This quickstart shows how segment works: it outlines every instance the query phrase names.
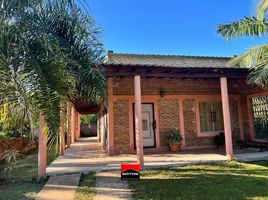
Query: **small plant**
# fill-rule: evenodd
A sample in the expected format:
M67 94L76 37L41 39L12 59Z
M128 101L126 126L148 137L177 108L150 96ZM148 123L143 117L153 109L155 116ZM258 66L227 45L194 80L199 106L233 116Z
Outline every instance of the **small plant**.
M174 130L170 131L167 135L167 139L170 145L171 144L181 144L183 139L178 130Z
M46 183L49 177L34 176L33 178L32 176L32 183L43 184L41 183Z
M0 176L1 176L2 179L7 179L5 178L9 177L15 166L21 157L22 155L16 151L9 151L11 152L7 152L4 156L5 161L6 165L1 172Z
M221 134L215 136L214 139L214 143L217 147L218 148L219 148L225 145L225 137L224 132L219 133Z
M170 145L170 150L173 152L175 152L181 149L181 144L183 139L178 130L174 130L170 131L167 135L167 139Z

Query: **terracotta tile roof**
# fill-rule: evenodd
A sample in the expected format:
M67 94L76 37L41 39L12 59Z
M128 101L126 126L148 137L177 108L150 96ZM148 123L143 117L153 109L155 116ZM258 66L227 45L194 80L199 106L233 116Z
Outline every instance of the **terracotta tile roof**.
M135 54L115 53L111 52L113 51L108 51L107 55L106 55L103 63L109 65L119 65L154 66L160 67L189 68L226 68L226 65L227 61L231 59L233 57L220 57L200 56L196 56L174 55L159 55L139 54Z

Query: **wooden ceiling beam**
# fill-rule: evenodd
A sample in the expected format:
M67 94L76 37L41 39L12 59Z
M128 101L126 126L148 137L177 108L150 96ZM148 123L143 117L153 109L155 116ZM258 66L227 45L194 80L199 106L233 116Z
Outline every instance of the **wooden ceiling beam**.
M166 78L164 77L175 78L219 78L223 76L225 76L229 78L246 79L246 75L244 74L238 74L240 75L232 74L211 74L207 73L201 74L193 74L177 73L172 74L154 73L141 73L141 76L148 77L159 77ZM137 74L138 73L136 73L118 72L116 73L106 73L106 76L110 77L113 76L133 76Z

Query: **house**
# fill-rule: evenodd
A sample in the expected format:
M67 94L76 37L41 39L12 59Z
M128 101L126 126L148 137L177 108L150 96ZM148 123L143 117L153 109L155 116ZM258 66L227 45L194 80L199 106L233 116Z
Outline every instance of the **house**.
M248 85L246 81L249 72L249 68L231 68L225 65L232 57L186 56L162 55L119 54L109 51L105 58L103 65L108 81L108 108L98 115L98 126L100 134L100 139L107 150L109 154L137 153L138 161L143 165L143 153L167 151L168 147L166 140L166 135L170 130L178 129L183 137L183 149L196 149L215 148L212 137L224 131L226 142L226 154L229 159L233 159L233 147L238 139L250 139L260 141L268 140L268 87L261 88Z

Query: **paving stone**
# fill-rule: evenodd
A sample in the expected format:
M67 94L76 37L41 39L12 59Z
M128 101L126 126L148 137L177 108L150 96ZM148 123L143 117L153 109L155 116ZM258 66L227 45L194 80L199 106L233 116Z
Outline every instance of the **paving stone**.
M80 178L80 174L73 174L71 175L65 175L53 177L50 177L48 181L41 191L39 193L37 197L37 200L73 200L75 196L76 189L78 185Z
M121 180L120 176L120 172L116 171L107 171L103 172L100 172L96 174L96 195L93 200L130 200L132 199L131 195L131 191L128 187L128 185L127 181Z

